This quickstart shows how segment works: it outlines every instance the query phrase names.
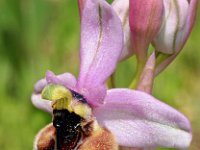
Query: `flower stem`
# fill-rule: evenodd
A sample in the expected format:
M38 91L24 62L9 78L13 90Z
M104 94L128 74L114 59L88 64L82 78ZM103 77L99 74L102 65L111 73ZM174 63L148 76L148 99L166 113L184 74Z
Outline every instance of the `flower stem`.
M141 60L137 59L137 68L136 66L137 70L136 68L136 73L135 77L132 81L129 87L129 88L134 89L136 89L138 84L140 80L140 77L142 73L145 66L146 60L146 59Z
M160 65L161 63L167 59L170 55L165 54L158 52L156 55L156 66Z

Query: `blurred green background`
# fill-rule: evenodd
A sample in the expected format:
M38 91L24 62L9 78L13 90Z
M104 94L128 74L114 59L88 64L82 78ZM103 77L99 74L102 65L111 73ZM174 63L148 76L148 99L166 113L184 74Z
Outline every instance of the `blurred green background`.
M51 116L44 112L33 107L31 103L30 99L34 84L37 80L44 77L46 70L51 70L58 74L68 71L78 76L79 60L79 15L76 0L0 0L0 150L28 150L32 149L33 141L34 137L39 130L51 121ZM154 88L154 95L158 98L171 105L185 114L191 121L193 128L193 141L190 148L192 150L200 150L200 122L199 118L200 114L200 44L200 13L198 12L197 22L189 39L183 50L170 67L157 77ZM123 87L127 87L133 76L135 69L133 58L118 65L117 78L117 86Z

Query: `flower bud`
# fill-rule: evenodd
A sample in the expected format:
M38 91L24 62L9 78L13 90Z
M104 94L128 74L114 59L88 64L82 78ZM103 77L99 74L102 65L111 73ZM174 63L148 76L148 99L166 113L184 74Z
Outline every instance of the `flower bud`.
M112 4L112 6L115 11L119 17L122 23L124 34L124 43L123 50L120 57L120 60L123 60L134 54L133 44L132 44L130 28L129 23L129 0L114 0Z
M144 59L146 59L147 52L149 45L153 40L159 31L161 26L163 13L163 1L159 0L130 0L129 22L132 36L133 46L136 55L138 59L144 61Z
M155 71L155 75L157 75L167 67L176 57L180 51L183 47L193 27L195 20L197 12L198 0L163 0L164 6L164 10L163 21L162 26L157 36L154 40L152 44L153 44L156 50L156 51L161 52L161 57L163 57L160 62L158 60L157 66Z
M161 52L165 54L172 54L177 53L181 50L185 43L194 24L197 7L197 0L163 0L164 7L164 11L162 25L160 30L153 42L154 48L155 46L156 51Z

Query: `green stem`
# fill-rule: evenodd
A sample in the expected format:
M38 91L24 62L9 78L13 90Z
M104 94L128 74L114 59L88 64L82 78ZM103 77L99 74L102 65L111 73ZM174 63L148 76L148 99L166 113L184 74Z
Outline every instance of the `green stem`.
M133 89L137 89L136 88L140 80L140 77L142 73L145 66L146 60L146 59L141 60L137 59L137 68L136 66L137 70L136 68L136 73L135 77L132 81L129 87L129 88Z
M156 66L160 65L161 63L167 59L170 55L166 54L165 54L158 52L156 55Z

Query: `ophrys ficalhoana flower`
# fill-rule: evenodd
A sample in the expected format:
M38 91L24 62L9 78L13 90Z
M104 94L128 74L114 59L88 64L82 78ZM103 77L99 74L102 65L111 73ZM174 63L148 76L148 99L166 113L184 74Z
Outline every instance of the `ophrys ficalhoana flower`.
M76 149L83 150L113 150L118 149L118 145L123 146L145 148L161 146L162 147L187 148L191 140L191 129L190 124L186 117L171 107L159 101L150 95L144 92L125 88L119 88L107 89L106 82L114 71L121 55L123 47L123 34L121 22L111 6L105 0L79 0L81 20L80 65L80 72L77 80L71 73L65 73L57 76L53 73L48 71L45 78L36 83L34 92L32 96L32 101L35 106L52 114L52 123L47 126L37 134L34 145L34 149L43 150L47 149L70 150Z

